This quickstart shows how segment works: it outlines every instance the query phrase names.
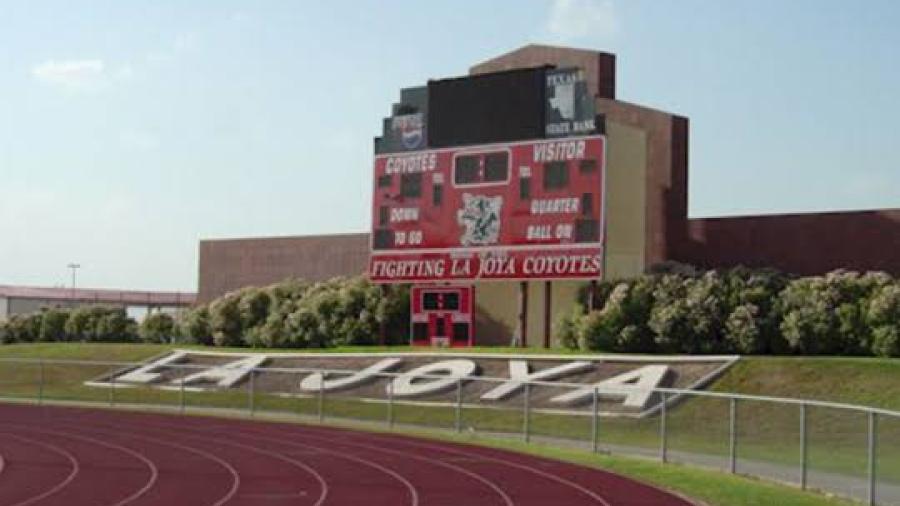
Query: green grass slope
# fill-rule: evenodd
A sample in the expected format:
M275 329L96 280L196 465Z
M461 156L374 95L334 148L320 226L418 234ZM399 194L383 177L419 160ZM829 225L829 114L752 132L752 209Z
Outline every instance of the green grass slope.
M717 391L799 398L856 404L900 411L900 359L815 357L748 357L739 362L714 384L712 389Z

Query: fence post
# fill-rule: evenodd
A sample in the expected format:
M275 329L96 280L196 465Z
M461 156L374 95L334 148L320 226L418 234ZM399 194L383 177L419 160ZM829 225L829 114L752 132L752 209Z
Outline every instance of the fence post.
M598 389L595 387L592 392L592 426L591 430L592 446L592 453L598 453L598 424L599 420L598 409Z
M462 403L462 378L457 379L456 392L455 420L455 429L458 434L462 431L462 419L461 415Z
M527 444L530 440L530 383L526 382L525 386L523 404L523 439Z
M249 382L248 397L248 410L251 417L255 415L255 369L251 369L250 372Z
M876 505L876 469L877 447L877 414L871 410L868 414L868 483L867 504L871 506Z
M44 362L42 358L39 362L39 376L38 399L38 404L41 405L43 404L44 390L45 379Z
M180 414L184 415L186 402L185 395L185 378L183 375L180 379L179 392L179 408Z
M324 389L325 375L324 371L319 372L320 380L320 385L318 393L317 406L319 424L324 421Z
M115 405L115 371L110 376L109 402L109 406L111 407Z
M387 388L388 398L387 423L389 428L393 430L394 422L394 417L393 413L394 403L394 392L393 381L390 381Z
M303 412L302 398L302 393L300 389L300 383L299 373L291 373L293 388L294 395L296 399L296 408L298 412L298 415L302 416ZM298 376L295 379L294 376Z
M800 475L801 489L805 491L807 487L808 469L808 454L807 415L807 405L804 403L800 403L800 437L801 459L801 471Z
M667 397L665 392L661 392L661 399L660 403L661 408L660 413L660 459L662 463L667 463Z
M733 397L730 398L729 421L729 470L732 474L736 473L736 454L737 448L736 423L737 399Z

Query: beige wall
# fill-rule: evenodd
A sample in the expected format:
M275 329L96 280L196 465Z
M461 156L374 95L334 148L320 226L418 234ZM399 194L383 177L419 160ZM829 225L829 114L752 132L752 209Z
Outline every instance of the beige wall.
M614 279L637 275L644 271L645 264L646 212L647 140L645 132L637 128L613 122L607 121L607 127L606 220L606 246L605 279Z
M516 326L518 305L518 282L501 282L483 282L475 284L475 300L476 304L475 325L475 340L478 345L509 345L511 336Z
M476 296L476 343L480 345L509 345L518 321L519 282L484 282L475 284ZM533 281L528 283L528 327L527 344L531 347L542 347L544 336L544 281ZM555 322L561 315L570 311L576 302L579 288L586 283L578 281L553 281L551 287L551 322ZM554 335L552 344L556 344Z

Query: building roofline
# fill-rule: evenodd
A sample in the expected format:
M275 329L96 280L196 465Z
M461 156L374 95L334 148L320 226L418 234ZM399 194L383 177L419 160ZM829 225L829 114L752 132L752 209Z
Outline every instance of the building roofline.
M285 239L286 240L309 239L327 239L336 238L367 237L371 234L365 230L361 232L351 232L327 233L311 235L285 235L263 236L238 237L224 238L212 238L200 239L200 243L232 242Z
M810 211L785 212L750 214L720 215L712 216L689 216L687 221L701 221L747 219L790 218L788 217L804 217L828 215L828 216L843 215L878 214L895 214L900 215L900 208L871 208L867 209L848 209L844 210Z

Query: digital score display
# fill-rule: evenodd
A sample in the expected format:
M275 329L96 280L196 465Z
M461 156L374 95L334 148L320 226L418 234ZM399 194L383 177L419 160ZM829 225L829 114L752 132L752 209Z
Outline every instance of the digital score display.
M598 135L428 150L375 156L372 243L368 277L375 282L411 282L492 279L497 280L532 279L598 279L603 269L605 137Z

